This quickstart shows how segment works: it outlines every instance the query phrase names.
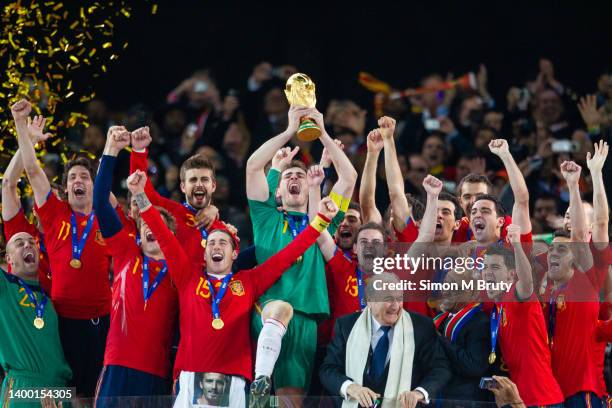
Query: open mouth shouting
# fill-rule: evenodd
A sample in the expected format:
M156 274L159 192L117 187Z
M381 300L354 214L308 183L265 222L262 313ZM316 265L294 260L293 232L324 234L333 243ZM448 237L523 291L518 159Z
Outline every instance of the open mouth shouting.
M75 184L72 189L72 191L75 197L77 198L81 198L85 197L86 193L86 187L81 184Z
M211 260L215 263L219 263L223 261L224 259L224 254L221 252L214 252L211 256Z
M193 189L192 197L195 203L200 204L198 205L203 205L206 200L207 196L207 192L204 188Z
M23 260L26 265L31 265L35 264L36 260L36 255L34 250L32 249L27 249L23 251Z
M145 234L145 238L147 242L155 242L156 240L155 236L154 235L151 231L149 231Z
M485 230L486 226L486 224L484 220L480 218L473 220L474 233L476 234L480 234Z
M301 186L299 182L289 182L287 188L288 186L288 192L292 195L299 195L301 191Z

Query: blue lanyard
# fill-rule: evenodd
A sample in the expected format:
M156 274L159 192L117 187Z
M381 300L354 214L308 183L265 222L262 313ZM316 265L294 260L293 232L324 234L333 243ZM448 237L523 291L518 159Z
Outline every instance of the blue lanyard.
M92 210L82 235L80 239L78 237L78 231L76 217L73 211L71 214L71 220L72 242L72 259L80 260L87 239L92 229L95 215L93 210Z
M231 272L222 279L222 282L218 292L215 295L214 287L207 273L206 278L208 282L212 300L211 305L214 320L215 319L219 319L220 317L219 305L225 294L228 286L228 284L231 279L233 275L233 272Z
M490 320L491 342L491 353L489 359L489 363L493 364L495 357L495 352L498 334L501 322L503 311L503 306L494 305L494 306L491 312Z
M551 296L549 302L548 330L549 344L551 348L554 343L554 336L556 324L557 302L558 297L560 293L567 285L567 283L562 285L556 290L551 292Z
M343 250L343 254L346 259L351 262L353 261L352 252L351 250Z
M143 256L143 275L142 280L143 288L143 292L145 307L149 299L157 288L166 275L168 270L167 264L165 260L162 260L163 267L158 274L149 288L149 259L147 256Z
M205 228L206 227L200 227L199 229L203 241L206 241L208 237L208 233ZM186 208L191 211L194 215L198 213L197 209L192 206L187 202L184 202L183 205Z
M21 287L23 287L29 299L35 306L35 311L37 319L43 317L46 304L47 304L48 298L42 288L37 288L41 295L41 299L39 303L34 294L32 289L20 278L14 275L4 272L4 274L9 281L17 284Z
M305 215L301 216L301 221L300 226L298 231L298 229L295 222L295 218L296 216L285 214L293 239L295 239L299 233L300 233L307 227L308 223L308 217Z
M367 306L364 295L365 293L365 286L363 277L363 273L357 266L356 271L357 278L358 294L360 309L363 310Z
M44 242L44 235L43 233L39 233L39 246L42 253L47 253L47 251Z
M141 244L141 238L139 232L140 231L136 231L136 243L139 247Z

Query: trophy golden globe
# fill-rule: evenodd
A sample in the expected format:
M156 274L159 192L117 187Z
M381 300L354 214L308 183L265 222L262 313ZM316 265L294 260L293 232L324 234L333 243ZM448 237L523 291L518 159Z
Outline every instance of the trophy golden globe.
M315 86L314 82L306 74L300 73L296 73L288 78L285 89L285 93L289 103L292 106L302 106L314 108L316 103ZM305 117L301 119L297 134L298 138L303 141L311 141L319 138L321 134L321 130L312 119Z

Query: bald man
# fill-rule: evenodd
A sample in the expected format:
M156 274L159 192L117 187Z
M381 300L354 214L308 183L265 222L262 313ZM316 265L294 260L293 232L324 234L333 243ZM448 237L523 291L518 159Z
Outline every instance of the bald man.
M6 262L11 268L12 274L1 271L0 276L0 333L4 334L0 347L0 364L6 373L2 386L0 401L1 406L12 406L14 400L9 399L11 389L13 393L20 389L30 389L36 387L64 387L73 374L65 360L59 337L57 316L52 304L38 283L39 251L35 238L26 232L20 232L13 235L6 246ZM19 407L40 407L40 402L26 404L19 403Z

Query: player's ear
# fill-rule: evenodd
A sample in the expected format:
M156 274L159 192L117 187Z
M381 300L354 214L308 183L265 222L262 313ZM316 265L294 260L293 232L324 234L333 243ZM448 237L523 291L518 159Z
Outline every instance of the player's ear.
M457 220L457 222L456 220L453 227L453 231L457 231L458 230L460 226L461 220Z
M504 225L505 219L503 216L502 217L498 217L497 220L497 227L501 227L500 228Z
M232 260L234 261L236 260L238 256L238 252L237 250L233 250L232 255Z
M181 180L180 186L181 192L184 193L185 193L185 183L182 181Z

